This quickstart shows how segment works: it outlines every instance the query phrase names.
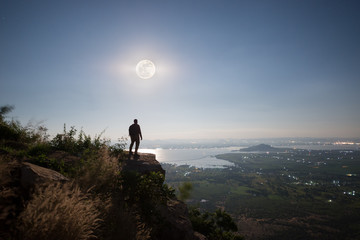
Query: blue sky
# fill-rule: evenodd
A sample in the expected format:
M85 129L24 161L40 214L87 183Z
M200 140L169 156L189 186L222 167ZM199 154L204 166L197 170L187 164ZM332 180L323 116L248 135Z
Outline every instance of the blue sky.
M360 137L360 1L328 1L315 0L292 1L195 1L37 1L0 0L0 105L10 104L16 106L11 116L25 124L29 121L43 121L52 134L62 131L63 124L83 128L86 133L97 134L106 129L105 136L115 139L127 135L127 130L134 118L138 118L145 139L169 139L289 137ZM153 78L145 80L136 76L135 66L142 59L149 59L155 63L157 71Z

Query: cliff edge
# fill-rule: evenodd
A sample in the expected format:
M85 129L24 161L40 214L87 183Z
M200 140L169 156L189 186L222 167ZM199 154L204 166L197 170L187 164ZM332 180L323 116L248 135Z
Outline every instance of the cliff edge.
M190 220L188 210L186 204L179 200L175 198L170 198L164 203L157 206L155 211L158 216L162 220L160 228L154 239L163 240L206 240L206 237L194 231ZM162 174L166 174L164 170L156 159L156 155L147 153L143 153L136 157L132 156L127 158L123 163L122 169L122 173L126 175L126 172L137 173L141 175L149 174L153 172ZM156 191L158 190L152 189L147 189L150 191Z

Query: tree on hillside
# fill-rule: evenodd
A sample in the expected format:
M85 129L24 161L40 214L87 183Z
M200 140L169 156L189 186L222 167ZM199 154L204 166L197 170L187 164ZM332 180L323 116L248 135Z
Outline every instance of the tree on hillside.
M241 240L245 238L236 234L237 229L238 230L237 226L232 218L229 214L222 210L218 209L213 213L207 212L201 213L199 209L191 208L189 212L191 221L193 226L194 230L199 232L203 234L210 240Z

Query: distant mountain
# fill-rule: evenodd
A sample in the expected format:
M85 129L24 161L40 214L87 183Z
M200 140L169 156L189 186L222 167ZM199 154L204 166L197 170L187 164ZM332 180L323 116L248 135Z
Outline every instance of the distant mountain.
M265 144L258 144L260 145L253 146L239 150L242 152L277 152L287 150L284 148L275 148L269 145Z

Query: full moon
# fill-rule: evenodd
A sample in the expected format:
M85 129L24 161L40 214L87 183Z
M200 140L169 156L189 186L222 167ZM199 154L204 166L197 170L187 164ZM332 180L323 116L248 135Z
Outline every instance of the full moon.
M148 60L141 60L136 66L136 72L139 77L143 79L148 79L152 77L155 73L156 69L154 64L152 61Z

